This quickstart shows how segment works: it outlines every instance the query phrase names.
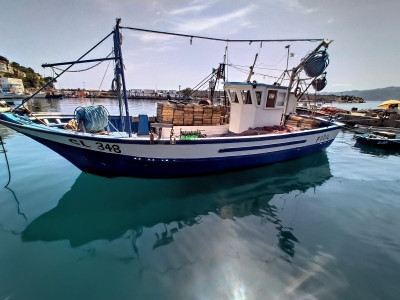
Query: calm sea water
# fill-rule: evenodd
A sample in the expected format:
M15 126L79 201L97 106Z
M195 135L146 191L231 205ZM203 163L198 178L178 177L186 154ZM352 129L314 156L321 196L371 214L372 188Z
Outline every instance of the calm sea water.
M352 132L343 131L326 151L300 159L253 169L210 176L162 180L123 178L108 179L83 173L68 162L42 145L0 125L0 134L5 144L11 172L11 181L7 189L8 173L4 154L0 153L0 299L14 300L19 299L398 299L400 294L400 175L399 171L400 153L383 151L356 145ZM76 106L88 104L87 100L60 100L36 105L38 110L73 112ZM132 112L135 108L141 113L155 113L155 102L132 102ZM103 100L107 107L112 101Z

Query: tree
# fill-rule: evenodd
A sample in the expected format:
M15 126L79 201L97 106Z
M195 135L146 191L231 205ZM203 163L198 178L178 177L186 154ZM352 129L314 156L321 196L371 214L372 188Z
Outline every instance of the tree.
M0 61L3 61L7 63L8 65L9 61L6 57L0 55Z
M28 73L25 75L27 76L22 79L24 84L25 88L34 88L38 87L39 83L39 79L36 75L35 73Z
M19 70L20 69L20 65L19 64L15 62L11 62L11 66L14 68L18 69Z
M182 95L183 95L187 98L191 96L192 92L192 89L190 88L186 88L180 91Z
M10 78L18 78L18 76L17 75L13 73L5 72L4 74L3 72L3 77Z
M46 77L42 80L44 80L44 84L42 85L44 85L51 81L52 79L53 81L53 77ZM54 80L49 86L50 88L54 88L54 83L58 82L56 81L58 80Z

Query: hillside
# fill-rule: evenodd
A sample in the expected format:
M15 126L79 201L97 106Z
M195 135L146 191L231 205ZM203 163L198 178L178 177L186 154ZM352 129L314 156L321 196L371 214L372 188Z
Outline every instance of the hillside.
M387 88L382 88L367 90L360 90L344 91L340 93L334 93L332 94L341 95L348 95L360 97L367 101L385 101L391 99L395 99L400 100L400 87L385 87Z

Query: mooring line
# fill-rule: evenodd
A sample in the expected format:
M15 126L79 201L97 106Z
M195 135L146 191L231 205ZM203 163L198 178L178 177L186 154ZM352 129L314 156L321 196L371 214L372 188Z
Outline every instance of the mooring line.
M7 165L8 173L9 176L8 181L6 185L4 186L6 189L9 184L11 180L11 174L10 170L9 163L6 152L3 141L1 135L0 138L0 142L2 146L3 151L6 161Z

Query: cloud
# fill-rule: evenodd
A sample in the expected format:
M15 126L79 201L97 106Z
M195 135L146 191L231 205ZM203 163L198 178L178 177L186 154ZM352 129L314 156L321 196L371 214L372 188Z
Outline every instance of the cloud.
M175 16L178 15L184 15L195 12L200 12L205 10L211 5L207 4L198 4L190 6L184 8L176 9L168 12L168 14Z
M241 28L244 23L251 24L244 18L248 15L255 10L256 6L254 5L248 5L247 7L239 9L230 13L216 17L197 18L182 24L177 25L175 29L180 32L199 32L221 25L221 24L235 20L237 24L241 24Z
M143 42L160 42L167 41L173 38L173 36L169 35L160 34L147 32L132 32L128 35Z
M329 18L327 21L328 24L331 24L335 22L335 19L333 18Z
M301 13L305 14L309 14L314 12L318 10L315 8L308 8L304 6L299 3L299 0L286 0L281 2L284 4L287 4L290 10L294 10Z

